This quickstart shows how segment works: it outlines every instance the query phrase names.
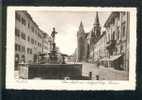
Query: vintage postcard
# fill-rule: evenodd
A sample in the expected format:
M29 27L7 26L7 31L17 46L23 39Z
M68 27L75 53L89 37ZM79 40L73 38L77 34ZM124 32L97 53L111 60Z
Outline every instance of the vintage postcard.
M7 33L6 70L6 88L9 89L48 90L135 90L136 82L136 28L137 9L133 7L51 7L17 6L8 6L7 9Z

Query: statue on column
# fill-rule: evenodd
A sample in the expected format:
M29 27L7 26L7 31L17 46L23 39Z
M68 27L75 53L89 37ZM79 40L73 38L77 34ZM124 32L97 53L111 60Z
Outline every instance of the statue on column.
M56 61L58 60L57 56L56 45L55 40L55 36L57 33L55 30L54 26L53 28L53 32L52 30L51 36L53 40L52 46L52 50L48 53L49 55L49 63L55 64L59 62Z
M55 35L58 33L55 31L55 27L53 27L53 32L52 30L51 36L53 40L53 45L52 50L54 51L56 46L55 41Z
M51 34L52 40L53 38L53 43L55 43L55 35L58 33L55 31L55 27L53 27L53 30Z

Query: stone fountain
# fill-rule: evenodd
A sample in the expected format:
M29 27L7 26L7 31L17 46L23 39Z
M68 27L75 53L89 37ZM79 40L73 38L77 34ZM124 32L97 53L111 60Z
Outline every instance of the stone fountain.
M41 79L66 79L66 78L78 80L82 79L82 64L67 64L65 61L65 56L67 55L63 54L62 55L62 61L60 64L58 61L59 57L58 59L57 53L55 39L55 35L58 33L54 30L56 29L54 27L51 35L51 36L53 40L52 47L51 51L48 53L49 57L48 61L44 63L36 64L19 64L20 66L20 71L19 69L20 77L20 78L29 79L37 78L37 77Z

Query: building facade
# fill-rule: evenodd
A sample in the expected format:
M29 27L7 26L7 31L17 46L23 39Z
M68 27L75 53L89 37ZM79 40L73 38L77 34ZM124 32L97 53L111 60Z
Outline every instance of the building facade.
M104 30L101 34L101 29L99 21L98 12L96 15L95 21L93 27L91 31L87 33L84 32L84 30L82 22L80 23L79 30L77 34L78 44L78 49L77 47L78 53L77 52L78 60L79 61L85 61L93 63L97 62L101 63L106 67L112 67L116 69L128 71L129 69L129 28L130 20L129 22L130 17L129 12L112 12L106 21L104 25L105 31Z
M92 62L92 60L94 56L93 49L94 51L94 45L96 41L97 41L101 34L101 29L99 21L98 12L96 13L96 17L92 28L90 32L86 33L84 30L84 28L82 22L80 24L79 29L77 33L78 46L77 48L78 52L77 55L78 53L77 61L83 61Z
M107 42L106 46L109 63L109 66L112 67L116 68L117 69L121 69L127 71L129 70L129 33L130 35L129 30L129 21L130 23L129 18L129 12L112 12L105 24L104 27L106 28L107 36Z
M31 16L27 13L29 12L23 11L16 11L15 14L15 63L25 62L26 63L38 62L38 56L40 53L47 52L50 50L50 41L49 43L50 38L47 33L43 32L33 20Z
M101 35L99 36L97 41L95 43L93 47L94 51L93 49L93 61L95 62L104 63L105 66L105 58L107 57L106 53L107 55L106 51L107 53L105 46L106 48L106 38L107 34L106 36L106 31L103 31Z

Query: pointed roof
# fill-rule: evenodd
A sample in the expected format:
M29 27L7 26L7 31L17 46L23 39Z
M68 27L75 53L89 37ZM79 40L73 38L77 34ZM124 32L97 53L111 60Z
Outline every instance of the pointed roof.
M79 28L79 32L83 32L84 34L84 27L82 22L81 20Z
M98 14L98 12L96 12L96 16L94 24L94 26L99 26L100 24Z

